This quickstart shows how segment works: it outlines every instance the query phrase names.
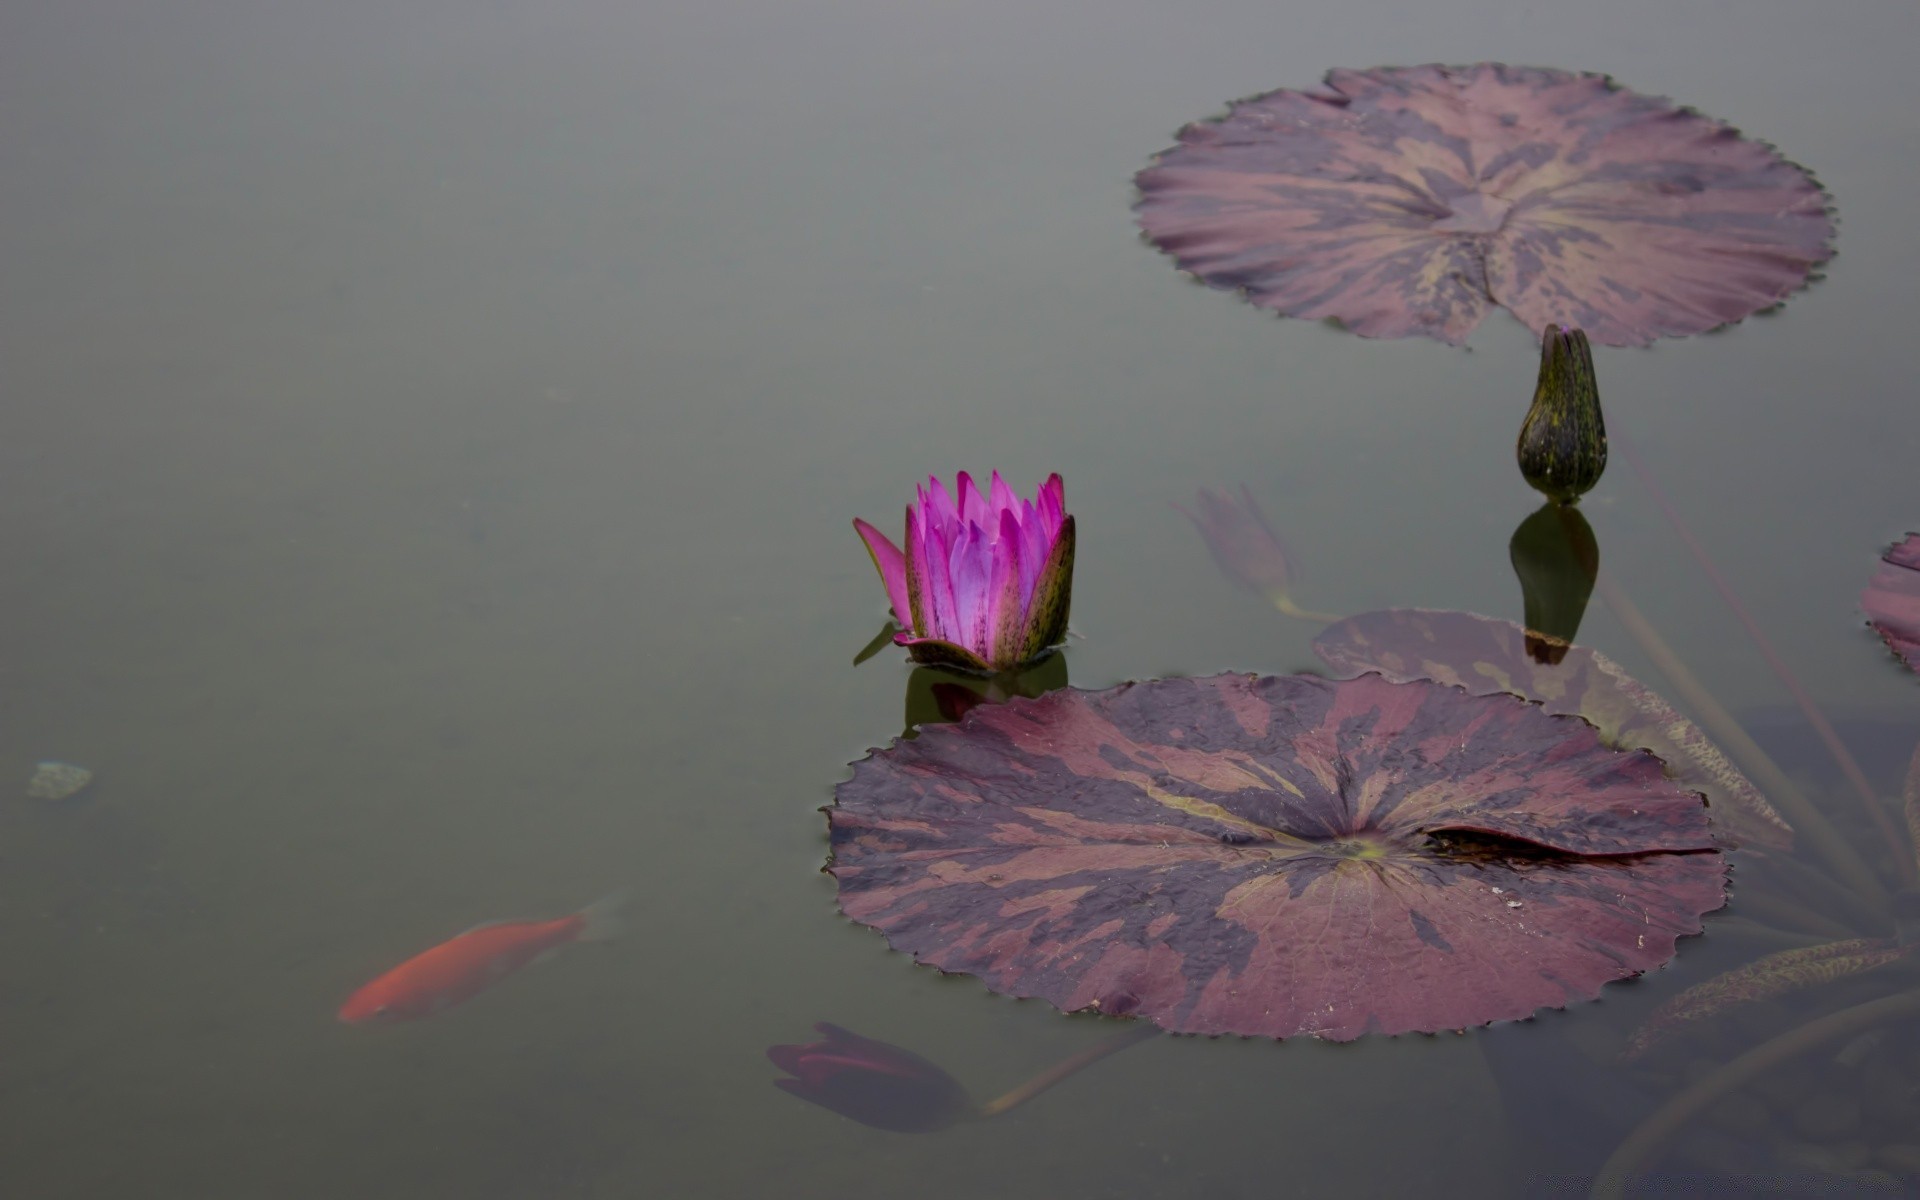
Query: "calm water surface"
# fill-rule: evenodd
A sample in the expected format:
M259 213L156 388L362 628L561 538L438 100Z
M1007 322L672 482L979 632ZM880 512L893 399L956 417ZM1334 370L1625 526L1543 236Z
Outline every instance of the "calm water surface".
M1816 171L1842 212L1841 257L1785 310L1716 335L1600 357L1606 401L1814 694L1848 713L1920 727L1915 691L1863 630L1855 602L1880 547L1920 520L1910 470L1920 439L1909 347L1920 263L1917 20L1910 3L1026 3L256 4L13 4L0 18L1 507L0 812L0 1190L13 1197L1236 1197L1378 1193L1525 1194L1537 1162L1518 1158L1480 1035L1326 1045L1159 1039L1001 1120L925 1138L872 1132L775 1091L763 1050L825 1018L924 1052L988 1095L1111 1031L917 967L835 913L819 807L850 760L899 733L906 671L895 652L850 668L886 607L850 517L893 524L917 477L999 467L1025 487L1059 469L1081 526L1070 677L1084 687L1173 672L1301 669L1312 632L1228 587L1174 504L1201 486L1247 483L1286 533L1304 569L1303 603L1344 612L1409 603L1519 616L1506 539L1534 504L1511 459L1537 353L1527 330L1496 314L1463 352L1428 342L1371 343L1189 285L1132 230L1130 176L1180 125L1249 92L1315 83L1327 67L1485 59L1599 70L1738 124ZM633 894L624 941L575 949L436 1019L380 1029L338 1025L333 1010L359 982L482 918L563 914L621 886ZM1783 698L1622 463L1585 504L1608 564L1731 707L1776 707ZM95 768L94 790L62 806L19 795L34 762L50 757ZM1632 644L1597 607L1586 636L1649 678Z

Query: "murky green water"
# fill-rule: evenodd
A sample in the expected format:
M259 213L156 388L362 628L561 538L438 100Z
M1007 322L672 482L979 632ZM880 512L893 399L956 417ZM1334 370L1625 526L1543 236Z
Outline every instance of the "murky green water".
M763 1050L825 1019L919 1049L988 1095L1109 1032L914 966L835 914L819 813L848 760L899 733L906 669L894 651L851 669L886 605L849 518L893 524L917 477L999 467L1025 487L1059 469L1081 528L1070 677L1083 687L1166 673L1304 668L1311 632L1228 587L1174 504L1203 486L1248 483L1293 543L1308 605L1342 612L1409 603L1519 616L1507 536L1536 503L1511 462L1537 353L1526 329L1496 315L1463 353L1431 342L1371 343L1190 286L1132 230L1130 175L1182 125L1245 93L1314 83L1328 66L1491 59L1600 70L1735 123L1812 168L1838 199L1842 252L1813 291L1727 333L1599 358L1610 420L1633 439L1813 693L1847 713L1920 726L1914 689L1862 627L1856 602L1879 548L1920 521L1910 469L1920 438L1911 369L1920 155L1909 4L1567 4L609 3L541 5L36 4L0 14L0 405L6 642L0 677L0 1190L17 1197L1233 1197L1530 1191L1519 1165L1478 1036L1317 1045L1162 1039L1127 1053L1003 1120L921 1139L873 1132L776 1092ZM338 1003L367 977L485 917L560 915L621 886L633 893L626 939L572 950L433 1020L379 1029L338 1025ZM1622 464L1585 503L1608 565L1731 708L1776 706L1783 696ZM40 758L92 766L95 789L61 806L17 794ZM1585 635L1638 673L1653 672L1597 604Z

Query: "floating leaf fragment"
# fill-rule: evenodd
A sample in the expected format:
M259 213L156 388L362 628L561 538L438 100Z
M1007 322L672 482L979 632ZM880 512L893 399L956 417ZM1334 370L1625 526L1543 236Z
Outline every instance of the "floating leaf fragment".
M1707 795L1716 835L1723 848L1750 847L1784 850L1793 846L1792 830L1762 794L1693 723L1603 655L1586 647L1572 647L1558 663L1538 663L1528 654L1526 630L1513 623L1464 612L1396 608L1358 615L1325 630L1314 641L1314 650L1333 670L1351 673L1378 671L1395 680L1428 679L1464 687L1478 696L1510 692L1542 704L1549 713L1578 714L1597 725L1609 746L1644 748L1662 757L1675 781Z
M1621 1056L1629 1060L1640 1057L1661 1041L1700 1020L1716 1016L1741 1005L1755 1003L1874 969L1904 957L1915 948L1892 939L1855 939L1772 953L1688 988L1657 1008L1629 1040Z
M1200 280L1287 316L1336 319L1364 337L1428 336L1461 344L1494 305L1507 307L1534 331L1556 323L1580 326L1597 344L1632 345L1703 332L1783 301L1831 254L1834 228L1825 194L1806 171L1728 126L1663 99L1626 90L1601 74L1484 63L1331 71L1318 91L1280 90L1234 102L1224 117L1188 125L1138 178L1138 219L1148 238Z
M37 764L26 788L27 796L34 799L58 801L74 796L86 788L92 779L92 772L86 768L60 761L44 761Z
M1698 796L1666 779L1657 757L1607 748L1591 725L1506 696L1478 698L1439 683L1227 675L1125 685L1099 693L1070 690L973 709L958 725L931 727L856 764L829 813L841 909L923 963L978 976L1000 994L1043 998L1063 1009L1139 1015L1171 1031L1348 1040L1364 1034L1461 1029L1594 997L1603 984L1660 966L1723 898L1725 872Z
M1861 602L1873 626L1890 648L1911 669L1920 671L1920 533L1909 533L1902 542L1892 547L1883 557L1879 568L1862 596Z

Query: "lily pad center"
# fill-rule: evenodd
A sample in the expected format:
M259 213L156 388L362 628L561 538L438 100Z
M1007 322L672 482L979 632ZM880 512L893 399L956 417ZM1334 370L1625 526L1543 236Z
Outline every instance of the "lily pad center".
M1433 229L1438 232L1473 234L1493 234L1499 232L1514 204L1497 196L1477 191L1471 191L1450 200L1448 214L1434 224Z

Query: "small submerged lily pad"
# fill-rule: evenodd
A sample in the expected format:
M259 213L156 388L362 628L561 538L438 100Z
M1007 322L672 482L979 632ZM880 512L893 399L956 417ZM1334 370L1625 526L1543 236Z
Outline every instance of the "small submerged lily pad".
M26 787L27 796L34 799L56 801L70 798L85 789L91 782L92 772L84 767L57 761L43 761L37 765Z
M1920 671L1920 533L1909 533L1905 539L1887 552L1861 600L1871 624L1891 649L1911 669Z
M1512 696L1476 697L1439 683L1228 675L1124 685L1104 692L1063 691L974 709L957 725L930 727L856 764L829 813L841 909L923 963L979 976L994 991L1076 1009L1142 1016L1171 1031L1347 1040L1364 1034L1465 1028L1594 997L1603 984L1660 966L1723 898L1725 874L1700 797L1668 780L1654 755L1609 749L1584 719L1553 716Z
M1557 324L1579 327L1597 344L1634 345L1707 331L1783 301L1832 255L1833 224L1825 193L1806 171L1726 125L1661 98L1631 92L1601 74L1484 63L1331 71L1320 90L1278 90L1233 103L1223 118L1190 124L1139 176L1138 219L1148 238L1200 280L1287 316L1336 319L1364 337L1422 335L1461 344L1494 305L1507 307L1534 331Z

